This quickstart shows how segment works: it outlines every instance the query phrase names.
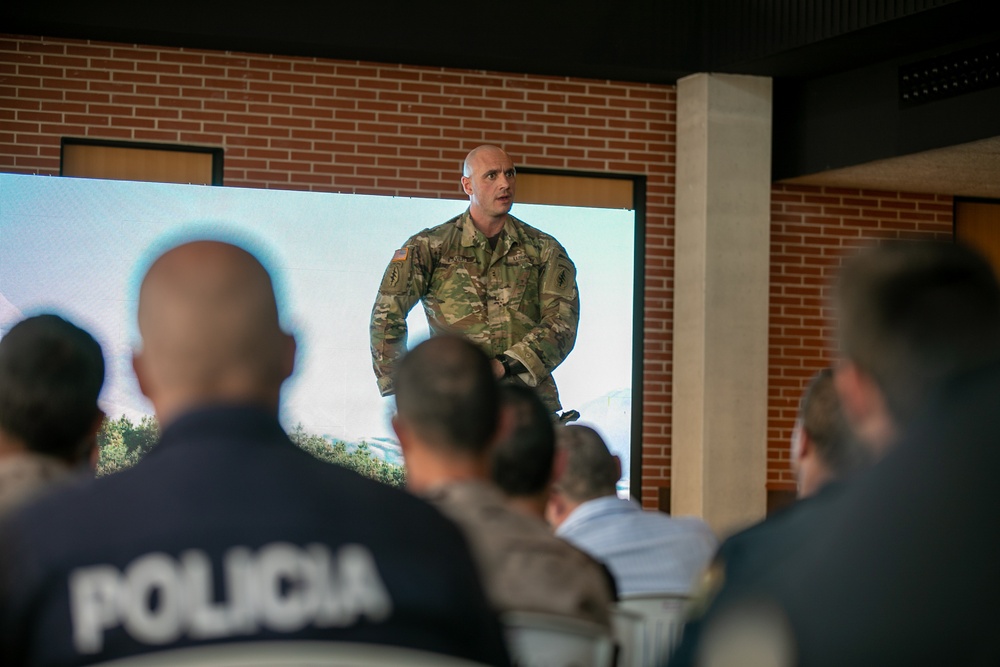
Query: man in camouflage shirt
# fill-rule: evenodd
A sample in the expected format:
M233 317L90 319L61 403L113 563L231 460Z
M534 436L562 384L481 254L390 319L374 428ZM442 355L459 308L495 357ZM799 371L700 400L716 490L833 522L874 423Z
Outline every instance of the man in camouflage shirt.
M534 386L550 411L562 409L551 373L566 357L574 346L579 318L579 300L574 266L559 241L508 214L514 202L516 172L511 158L499 147L486 145L472 150L465 160L461 183L471 202L467 212L439 226L415 234L393 256L385 271L372 312L370 330L373 365L382 396L393 394L393 369L406 350L407 335L406 316L418 300L422 301L432 335L455 332L474 342L490 356L495 377Z

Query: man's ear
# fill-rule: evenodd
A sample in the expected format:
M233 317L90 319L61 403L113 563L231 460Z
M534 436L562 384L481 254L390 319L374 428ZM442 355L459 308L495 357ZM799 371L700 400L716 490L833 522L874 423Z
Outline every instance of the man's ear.
M499 409L497 425L492 442L493 447L509 438L516 428L517 420L516 408L506 404L502 404Z
M96 470L98 465L100 452L97 439L100 430L106 418L106 414L102 410L98 409L85 441L87 445L82 455L82 459L86 459L91 470Z
M151 399L149 391L149 380L146 371L146 366L142 351L138 351L134 351L132 357L132 367L138 383L141 393L145 396Z
M548 498L545 511L545 517L550 526L554 529L558 528L565 520L568 514L567 505L568 501L562 494L557 491L553 491Z
M283 339L283 345L281 363L282 380L288 379L293 374L295 367L295 361L297 349L297 344L293 334L282 333Z
M837 366L834 377L834 385L841 402L843 413L855 435L878 452L889 446L895 435L895 425L889 412L884 395L873 378L851 361L846 361Z
M844 361L836 367L834 378L834 385L838 395L846 418L852 425L864 423L872 409L873 393L877 389L870 377L850 361Z
M800 434L796 449L794 453L797 463L801 463L805 459L810 456L815 452L815 448L814 444L804 430Z
M615 467L617 471L617 479L620 480L622 476L622 466L620 457L614 454L613 458Z
M399 443L404 459L406 459L406 454L410 447L410 431L406 425L396 413L391 420L391 425Z
M462 187L465 194L471 196L473 192L471 185L471 179L467 177L463 176L461 180Z

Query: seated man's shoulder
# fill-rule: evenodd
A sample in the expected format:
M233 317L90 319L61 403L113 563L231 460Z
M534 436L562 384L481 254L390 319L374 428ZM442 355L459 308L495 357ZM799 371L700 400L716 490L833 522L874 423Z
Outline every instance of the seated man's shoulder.
M0 517L18 508L59 488L73 477L73 471L67 464L47 456L28 453L24 455L6 457L0 464Z
M828 527L828 517L835 512L841 501L844 487L843 483L830 483L816 496L800 500L759 522L730 536L720 545L716 559L724 567L728 585L737 587L745 583L762 585L764 575L768 572L780 570L782 564L796 558L802 548L810 543Z
M463 529L479 563L489 595L500 611L539 611L581 618L608 625L607 607L614 599L614 592L603 566L584 552L552 534L551 529L541 520L523 514L509 507L500 493L487 483L463 482L444 486L429 494L429 499Z

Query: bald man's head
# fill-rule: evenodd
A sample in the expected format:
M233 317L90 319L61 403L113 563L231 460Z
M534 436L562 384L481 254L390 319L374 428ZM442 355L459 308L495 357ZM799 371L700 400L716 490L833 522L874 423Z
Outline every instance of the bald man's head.
M172 413L204 402L249 402L276 409L281 384L291 374L294 360L294 340L280 329L273 287L268 273L256 258L239 247L216 241L198 241L181 245L160 256L148 270L140 290L138 317L143 349L135 356L135 366L143 391L153 402L162 421Z
M506 152L498 146L492 145L481 145L469 152L464 161L463 166L463 176L468 177L473 175L476 165L481 161L487 159L497 159L510 161L510 158Z

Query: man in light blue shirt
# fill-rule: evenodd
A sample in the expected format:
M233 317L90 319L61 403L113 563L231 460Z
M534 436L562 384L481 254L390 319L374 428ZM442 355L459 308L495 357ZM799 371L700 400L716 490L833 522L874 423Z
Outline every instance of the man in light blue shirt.
M612 455L599 434L591 428L579 424L558 428L557 444L565 459L565 469L557 481L547 511L548 519L556 529L556 534L607 565L614 576L621 596L658 593L688 595L717 547L717 540L708 525L694 517L674 518L659 512L643 510L637 502L617 498L616 484L622 474L619 458Z

